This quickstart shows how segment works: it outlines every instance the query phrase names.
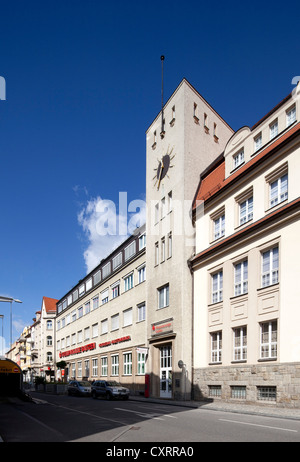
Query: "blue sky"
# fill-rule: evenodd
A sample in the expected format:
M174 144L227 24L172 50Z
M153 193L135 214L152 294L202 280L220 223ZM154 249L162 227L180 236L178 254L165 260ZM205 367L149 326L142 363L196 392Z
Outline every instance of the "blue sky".
M0 196L0 294L22 300L22 304L13 304L13 340L20 335L23 327L31 324L36 311L40 309L43 296L59 299L84 276L93 263L108 254L117 242L90 234L96 218L96 207L100 197L118 204L120 190L127 193L128 202L145 199L145 132L161 109L161 54L165 55L164 70L164 88L165 100L171 95L183 78L187 79L227 122L235 130L244 125L252 126L293 89L292 79L299 74L299 9L295 0L285 4L273 2L219 2L183 1L93 0L59 0L47 1L1 0L0 57L0 74L6 81L6 101L0 101L0 145L1 167ZM9 347L9 304L0 302L0 314L4 314L5 345Z

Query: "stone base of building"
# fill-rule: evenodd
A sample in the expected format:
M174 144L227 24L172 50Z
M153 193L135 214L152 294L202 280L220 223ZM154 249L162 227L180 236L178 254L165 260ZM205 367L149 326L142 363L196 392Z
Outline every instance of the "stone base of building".
M222 400L228 402L240 402L248 404L265 405L275 405L279 407L294 408L300 408L300 363L266 363L249 365L242 364L225 367L221 366L212 366L194 370L193 397L194 400Z

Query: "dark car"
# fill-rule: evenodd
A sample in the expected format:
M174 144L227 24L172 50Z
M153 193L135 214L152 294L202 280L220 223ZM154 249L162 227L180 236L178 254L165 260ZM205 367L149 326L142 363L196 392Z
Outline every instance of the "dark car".
M73 380L75 381L70 381L68 385L68 395L72 395L89 396L91 395L91 386L90 382L86 381L77 381Z
M115 381L111 381L97 380L92 385L92 397L96 399L98 397L103 397L110 400L115 398L124 399L129 399L129 389L124 387L119 383Z

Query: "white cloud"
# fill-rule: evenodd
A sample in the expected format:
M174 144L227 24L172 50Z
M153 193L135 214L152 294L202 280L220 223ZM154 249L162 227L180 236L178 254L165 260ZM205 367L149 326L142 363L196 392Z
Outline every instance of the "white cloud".
M113 201L108 200L104 200L99 197L93 198L87 201L78 214L78 222L84 232L88 242L87 248L84 252L84 258L88 273L99 264L102 259L106 257L132 233L135 228L143 224L145 215L145 205L144 201L132 201L127 208L127 193L119 193L119 213Z

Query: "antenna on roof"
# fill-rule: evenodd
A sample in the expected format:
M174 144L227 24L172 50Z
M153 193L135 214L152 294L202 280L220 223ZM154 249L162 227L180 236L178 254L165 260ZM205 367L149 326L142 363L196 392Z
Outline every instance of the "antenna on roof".
M163 63L165 58L163 54L161 57L162 69L162 80L161 97L161 103L162 107L161 114L161 138L163 138L165 133L164 128L164 121L163 100Z

